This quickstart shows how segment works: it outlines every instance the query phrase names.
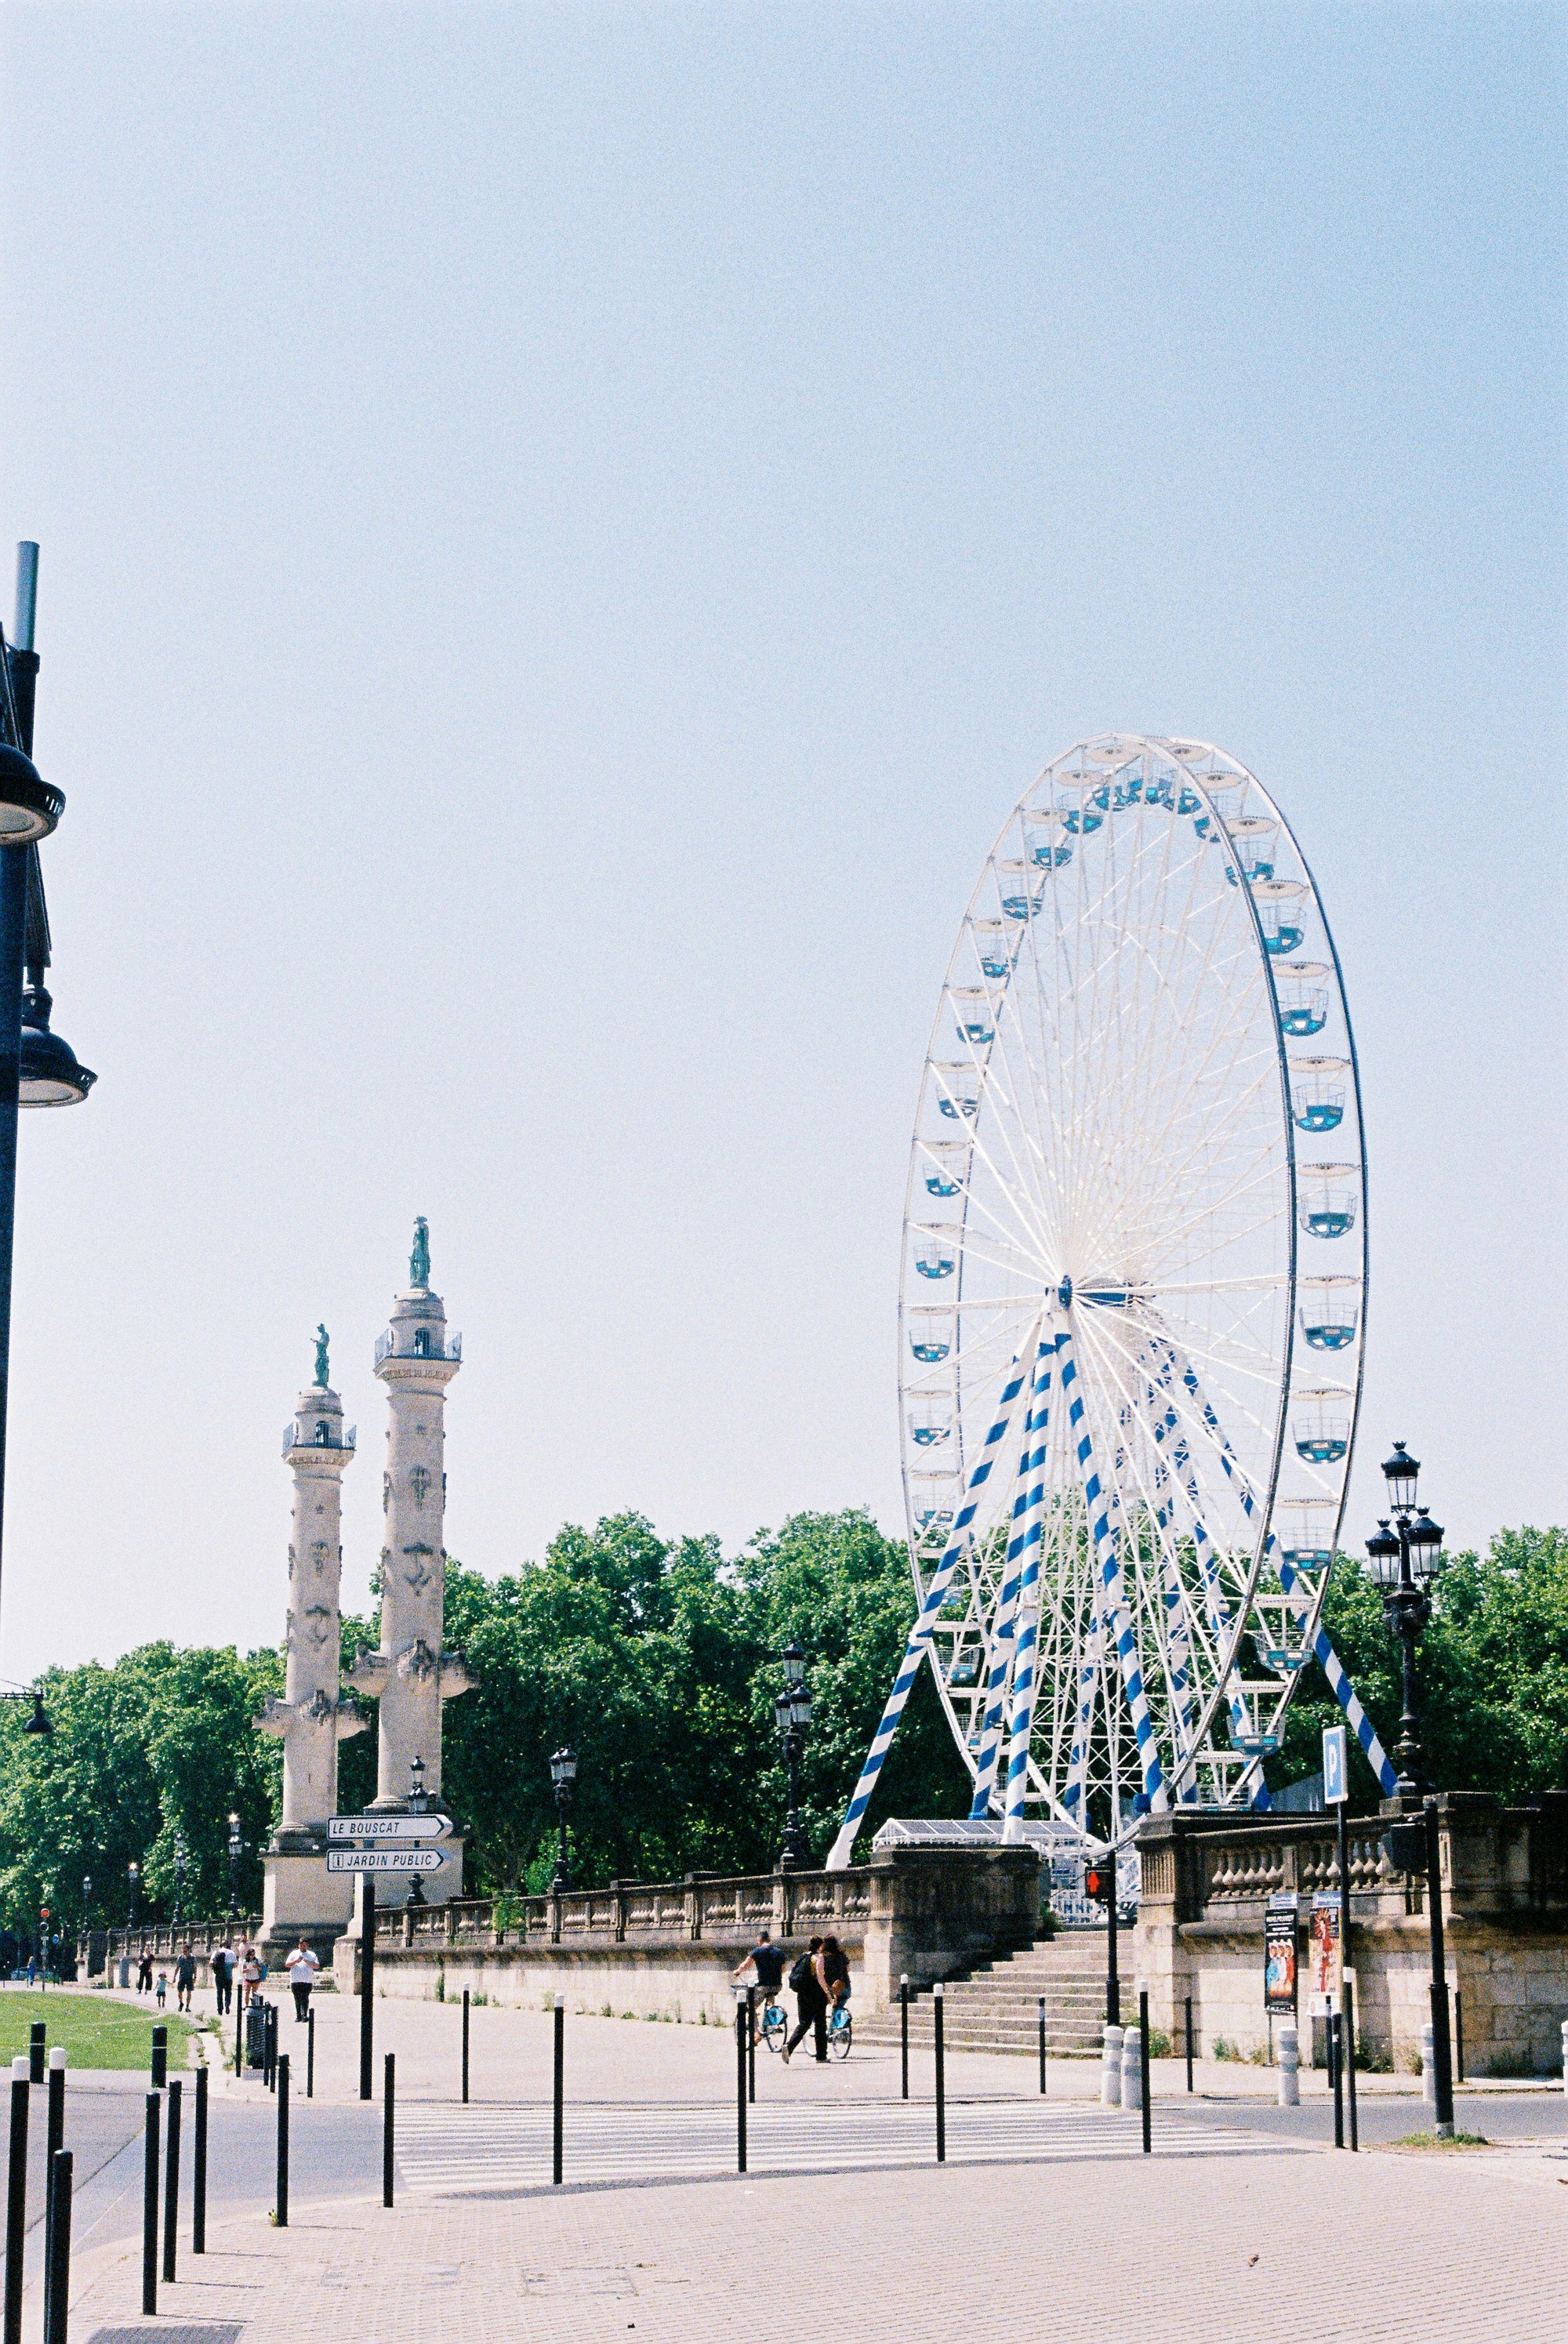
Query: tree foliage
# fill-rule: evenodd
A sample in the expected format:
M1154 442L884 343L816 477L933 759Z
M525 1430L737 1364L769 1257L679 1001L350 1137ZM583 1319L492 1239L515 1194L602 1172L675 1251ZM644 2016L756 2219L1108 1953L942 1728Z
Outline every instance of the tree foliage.
M713 1539L663 1540L636 1513L561 1530L541 1561L494 1580L449 1565L447 1642L466 1654L476 1687L446 1711L445 1793L470 1832L469 1884L474 1892L547 1884L557 1857L549 1753L570 1741L582 1763L572 1818L573 1877L593 1882L770 1868L783 1832L787 1789L772 1714L782 1649L793 1637L808 1655L814 1710L799 1789L813 1853L826 1853L886 1696L915 1611L906 1556L862 1511L794 1516L726 1560ZM188 1844L185 1912L220 1914L228 1905L227 1814L237 1807L246 1844L241 1902L257 1909L260 1855L277 1812L280 1749L252 1721L281 1682L280 1656L156 1642L106 1665L50 1672L43 1682L53 1736L25 1733L26 1704L0 1703L0 1919L26 1925L46 1903L76 1923L86 1873L97 1920L124 1921L132 1859L145 1870L144 1914L171 1911L176 1828ZM1500 1534L1484 1558L1460 1555L1441 1579L1420 1659L1423 1737L1435 1780L1518 1802L1568 1784L1568 1532L1526 1529ZM887 1814L963 1815L969 1791L928 1671L920 1673L858 1845ZM1391 1753L1400 1729L1399 1660L1375 1590L1354 1562L1340 1561L1325 1612L1330 1635ZM1270 1776L1275 1787L1318 1768L1321 1727L1340 1714L1316 1664L1308 1667ZM343 1745L339 1803L357 1808L375 1794L374 1705L370 1731ZM374 1618L343 1622L345 1658L378 1635ZM1377 1786L1358 1757L1351 1778L1362 1807L1375 1804Z

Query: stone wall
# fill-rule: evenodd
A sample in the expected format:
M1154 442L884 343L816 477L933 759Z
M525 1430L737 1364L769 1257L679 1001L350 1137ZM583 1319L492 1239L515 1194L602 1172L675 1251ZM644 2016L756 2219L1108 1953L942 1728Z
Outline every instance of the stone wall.
M1138 1834L1143 1892L1131 1965L1150 1991L1151 2021L1179 2037L1186 1997L1191 1996L1196 2046L1207 2056L1222 2036L1245 2055L1268 2041L1263 2000L1263 1914L1270 1893L1295 1892L1303 1920L1313 1893L1339 1889L1337 1846L1333 1815L1246 1819L1192 1810L1148 1819ZM1561 2026L1568 2016L1568 1794L1550 1794L1537 1809L1505 1809L1485 1793L1442 1796L1438 1803L1447 1981L1462 1996L1465 2069L1467 2074L1558 2073L1562 2064ZM1357 1984L1357 2028L1371 2053L1403 2069L1419 2060L1420 2031L1430 2016L1430 1934L1423 1883L1392 1871L1381 1844L1397 1804L1381 1816L1356 1818L1350 1826L1351 1910L1347 1959Z
M561 2000L571 2008L725 2025L733 2013L730 1975L765 1926L791 1960L813 1934L836 1934L850 1958L857 2011L880 2011L895 1999L900 1975L924 1985L1031 1940L1038 1914L1039 1859L1030 1849L984 1850L907 1848L880 1852L868 1864L835 1874L799 1872L722 1879L694 1875L676 1884L629 1884L551 1897L486 1900L377 1915L377 1984L387 1995L453 1998L466 1988L493 2002L536 2008ZM334 1959L339 1986L358 1991L358 1945L345 1936Z

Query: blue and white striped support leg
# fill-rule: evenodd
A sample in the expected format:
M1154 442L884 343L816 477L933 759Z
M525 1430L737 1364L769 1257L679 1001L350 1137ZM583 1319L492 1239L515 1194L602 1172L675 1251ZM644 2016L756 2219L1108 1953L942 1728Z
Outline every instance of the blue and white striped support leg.
M1016 1628L1025 1557L1031 1548L1037 1549L1041 1534L1039 1513L1044 1495L1043 1460L1048 1427L1050 1383L1056 1349L1054 1337L1042 1340L1030 1410L1027 1413L1018 1469L1018 1490L1014 1508L1014 1533L1007 1548L1002 1589L994 1626L995 1644L989 1673L970 1819L984 1820L988 1814L995 1791L1009 1688L1015 1672Z
M1024 1349L1021 1364L1001 1394L999 1417L987 1434L981 1459L969 1477L966 1504L958 1511L950 1539L928 1586L886 1704L825 1868L832 1871L847 1868L854 1843L922 1662L933 1642L936 1621L946 1601L956 1566L969 1544L969 1527L978 1508L977 1493L989 1476L1010 1419L1009 1412L1027 1378L1038 1336L1037 1321Z
M1026 1564L1020 1600L1019 1632L1014 1674L1003 1844L1019 1844L1023 1839L1030 1746L1036 1705L1040 1611L1040 1541L1037 1535Z
M1312 1651L1385 1796L1396 1794L1399 1776L1383 1748L1320 1622L1313 1638ZM1249 1518L1256 1512L1255 1493L1227 1440L1189 1362L1182 1359L1179 1361L1184 1383L1201 1409L1204 1420L1219 1443L1222 1466L1237 1490ZM1311 1604L1299 1591L1299 1576L1288 1562L1270 1529L1265 1540L1264 1557L1273 1557L1282 1588L1303 1626L1310 1619Z
M1155 1732L1143 1683L1136 1642L1122 1592L1120 1567L1110 1529L1108 1508L1094 1463L1092 1443L1081 1394L1075 1387L1078 1381L1070 1329L1062 1336L1062 1393L1068 1403L1069 1421L1084 1480L1088 1521L1099 1565L1107 1618L1113 1623L1123 1682L1142 1770L1144 1792L1154 1813L1167 1812L1168 1804ZM1119 1826L1119 1818L1113 1818L1113 1830Z

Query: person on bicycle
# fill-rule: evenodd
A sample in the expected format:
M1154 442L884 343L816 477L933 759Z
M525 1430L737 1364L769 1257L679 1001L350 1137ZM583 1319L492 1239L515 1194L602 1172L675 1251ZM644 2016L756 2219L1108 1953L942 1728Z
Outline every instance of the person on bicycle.
M753 2040L760 2044L767 2008L775 2004L784 1978L784 1965L783 1953L773 1943L769 1930L762 1929L757 1942L733 1974L735 1984L755 1984L760 1996L760 2006L753 2005Z

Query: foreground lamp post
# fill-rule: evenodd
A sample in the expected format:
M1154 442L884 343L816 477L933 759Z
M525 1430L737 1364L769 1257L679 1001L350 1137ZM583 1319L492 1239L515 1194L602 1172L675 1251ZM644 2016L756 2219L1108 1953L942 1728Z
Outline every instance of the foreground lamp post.
M785 1683L775 1697L775 1718L787 1774L787 1810L785 1830L778 1862L780 1871L810 1867L810 1850L799 1811L798 1772L804 1747L805 1733L811 1720L812 1705L806 1682L804 1655L793 1639L781 1654Z
M569 1744L551 1753L549 1763L559 1819L558 1858L551 1893L559 1896L568 1887L568 1850L569 1815L578 1768L578 1757Z
M1452 2061L1444 1952L1437 1803L1431 1793L1420 1742L1415 1662L1416 1645L1431 1617L1430 1587L1442 1564L1442 1530L1415 1500L1420 1466L1400 1441L1382 1467L1391 1511L1366 1544L1372 1575L1381 1588L1386 1622L1401 1647L1401 1721L1395 1755L1401 1765L1396 1786L1401 1802L1421 1800L1422 1820L1394 1823L1385 1842L1391 1864L1402 1871L1425 1874L1431 1963L1431 1996L1437 2135L1452 2138L1454 2127Z
M228 1819L229 1828L228 1843L229 1885L228 1924L231 1934L238 1925L238 1867L244 1845L239 1831L239 1817L238 1812L230 1811Z

